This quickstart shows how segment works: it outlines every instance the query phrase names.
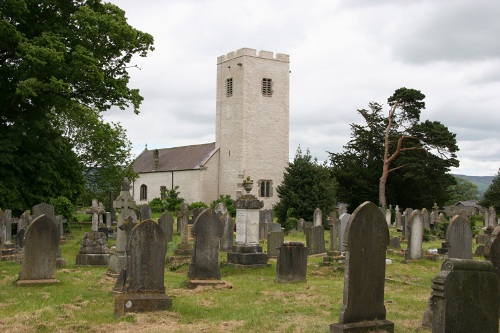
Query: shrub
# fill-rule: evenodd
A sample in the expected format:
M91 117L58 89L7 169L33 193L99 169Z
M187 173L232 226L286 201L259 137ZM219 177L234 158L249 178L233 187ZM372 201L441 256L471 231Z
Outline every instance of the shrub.
M216 205L221 202L225 204L230 215L230 216L234 218L236 215L236 209L233 205L233 201L234 202L230 195L226 195L224 196L222 195L218 198L220 199L215 200L210 204L210 208L215 208Z
M189 205L188 208L190 210L192 210L198 208L208 208L208 205L203 202L199 201L198 202L194 202Z
M155 198L148 202L148 204L153 214L154 213L163 213L166 209L166 202L162 200L159 198Z
M62 196L57 197L50 200L50 204L54 206L54 211L56 215L62 215L68 221L74 221L75 219L75 208L72 202L67 198L63 196Z

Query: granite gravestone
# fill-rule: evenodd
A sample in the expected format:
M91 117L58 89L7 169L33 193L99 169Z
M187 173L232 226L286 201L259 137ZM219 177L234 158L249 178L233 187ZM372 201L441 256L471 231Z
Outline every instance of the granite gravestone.
M326 253L325 241L324 236L324 228L321 224L320 226L314 226L306 228L305 232L306 240L306 245L308 249L310 255Z
M221 280L219 260L220 246L220 239L223 234L223 226L221 221L213 209L206 209L200 213L195 221L192 229L192 233L194 240L194 245L193 254L188 273L188 287L193 288L201 284L206 285L207 280ZM203 283L199 280L205 280ZM215 281L208 281L209 283Z
M56 278L56 266L57 254L59 246L60 232L58 227L53 219L45 215L41 215L30 224L25 235L25 244L23 252L21 270L19 274L19 278L15 283L19 285L34 284L42 284L55 283L59 282Z
M116 316L121 316L129 312L145 312L169 309L172 305L172 299L165 294L164 278L165 264L165 257L167 248L167 244L165 235L157 223L152 220L145 220L138 224L131 230L127 250L129 256L125 273L125 283L123 289L124 292L119 294L115 297L115 304L114 311Z
M472 231L469 223L465 215L461 213L462 214L454 216L447 228L446 235L446 245L448 249L448 258L467 259L472 259Z
M384 303L384 294L386 249L389 242L389 232L384 216L376 205L370 202L365 202L354 211L348 222L345 233L346 261L345 265L343 306L340 312L339 323L330 325L330 332L334 333L343 332L364 332L377 329L394 332L394 324L386 319L386 311Z
M284 232L281 230L277 231L270 231L268 232L267 241L267 253L269 257L277 257L278 255L279 250L278 249L284 241Z
M499 278L494 272L491 262L461 259L448 259L443 262L441 270L432 281L432 333L468 333L472 332L499 333L499 308L500 304L499 293Z

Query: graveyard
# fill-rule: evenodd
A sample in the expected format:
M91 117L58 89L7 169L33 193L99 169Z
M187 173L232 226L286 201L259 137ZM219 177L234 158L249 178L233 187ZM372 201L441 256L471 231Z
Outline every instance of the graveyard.
M171 306L167 310L139 313L128 313L118 316L114 314L116 278L108 275L106 266L81 266L75 264L85 234L91 230L91 225L87 223L71 230L60 245L61 256L66 262L65 267L56 269L57 283L21 286L15 284L21 270L20 262L13 261L0 261L0 328L5 332L123 332L130 331L155 332L328 332L330 325L339 321L339 314L343 306L344 266L342 262L334 262L331 266L323 265L325 254L310 254L307 258L306 282L277 283L277 258L270 257L267 264L257 268L240 269L228 264L227 255L222 250L219 254L220 278L223 284L188 288L188 275L192 274L189 262L179 263L170 263L166 260L163 275L165 293L171 300ZM387 320L394 323L394 332L431 332L431 328L421 328L422 321L432 289L434 277L440 272L444 257L435 255L418 259L405 258L404 252L389 248L385 257L391 261L385 265L385 287L383 300ZM179 233L174 232L172 240L167 242L165 258L173 257L177 249L184 241ZM285 235L284 242L306 243L306 234L298 231ZM438 238L422 243L423 251L440 248L443 240ZM401 232L392 227L388 229L390 238L401 236ZM107 246L112 249L116 240L109 237ZM267 238L258 243L263 249L267 249ZM330 231L324 229L324 239L329 240ZM473 253L478 246L474 240L471 245ZM400 247L407 250L408 243L403 241ZM475 257L476 262L485 262L483 257ZM160 216L151 216L156 223Z

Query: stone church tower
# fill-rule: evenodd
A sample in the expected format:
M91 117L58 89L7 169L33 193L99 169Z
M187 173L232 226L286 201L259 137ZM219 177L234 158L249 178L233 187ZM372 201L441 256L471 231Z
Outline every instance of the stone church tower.
M274 203L278 202L276 187L281 184L289 156L289 56L284 54L276 54L266 51L261 51L257 54L255 49L243 48L217 58L216 132L216 149L219 149L218 194L229 194L235 199L244 192L242 185L244 179L249 175L254 182L252 193L264 202L264 208L271 208Z

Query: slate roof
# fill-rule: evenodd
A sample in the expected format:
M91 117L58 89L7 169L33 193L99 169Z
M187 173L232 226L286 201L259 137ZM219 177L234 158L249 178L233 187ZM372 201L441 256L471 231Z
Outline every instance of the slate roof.
M460 201L455 204L455 206L473 207L479 209L483 209L483 207L479 205L476 201L470 200L466 201Z
M154 153L155 149L151 150L146 149L134 160L133 165L134 170L138 173L189 170L199 170L203 165L216 151L214 142L211 143L169 148L157 149L159 162L158 167L154 171Z

